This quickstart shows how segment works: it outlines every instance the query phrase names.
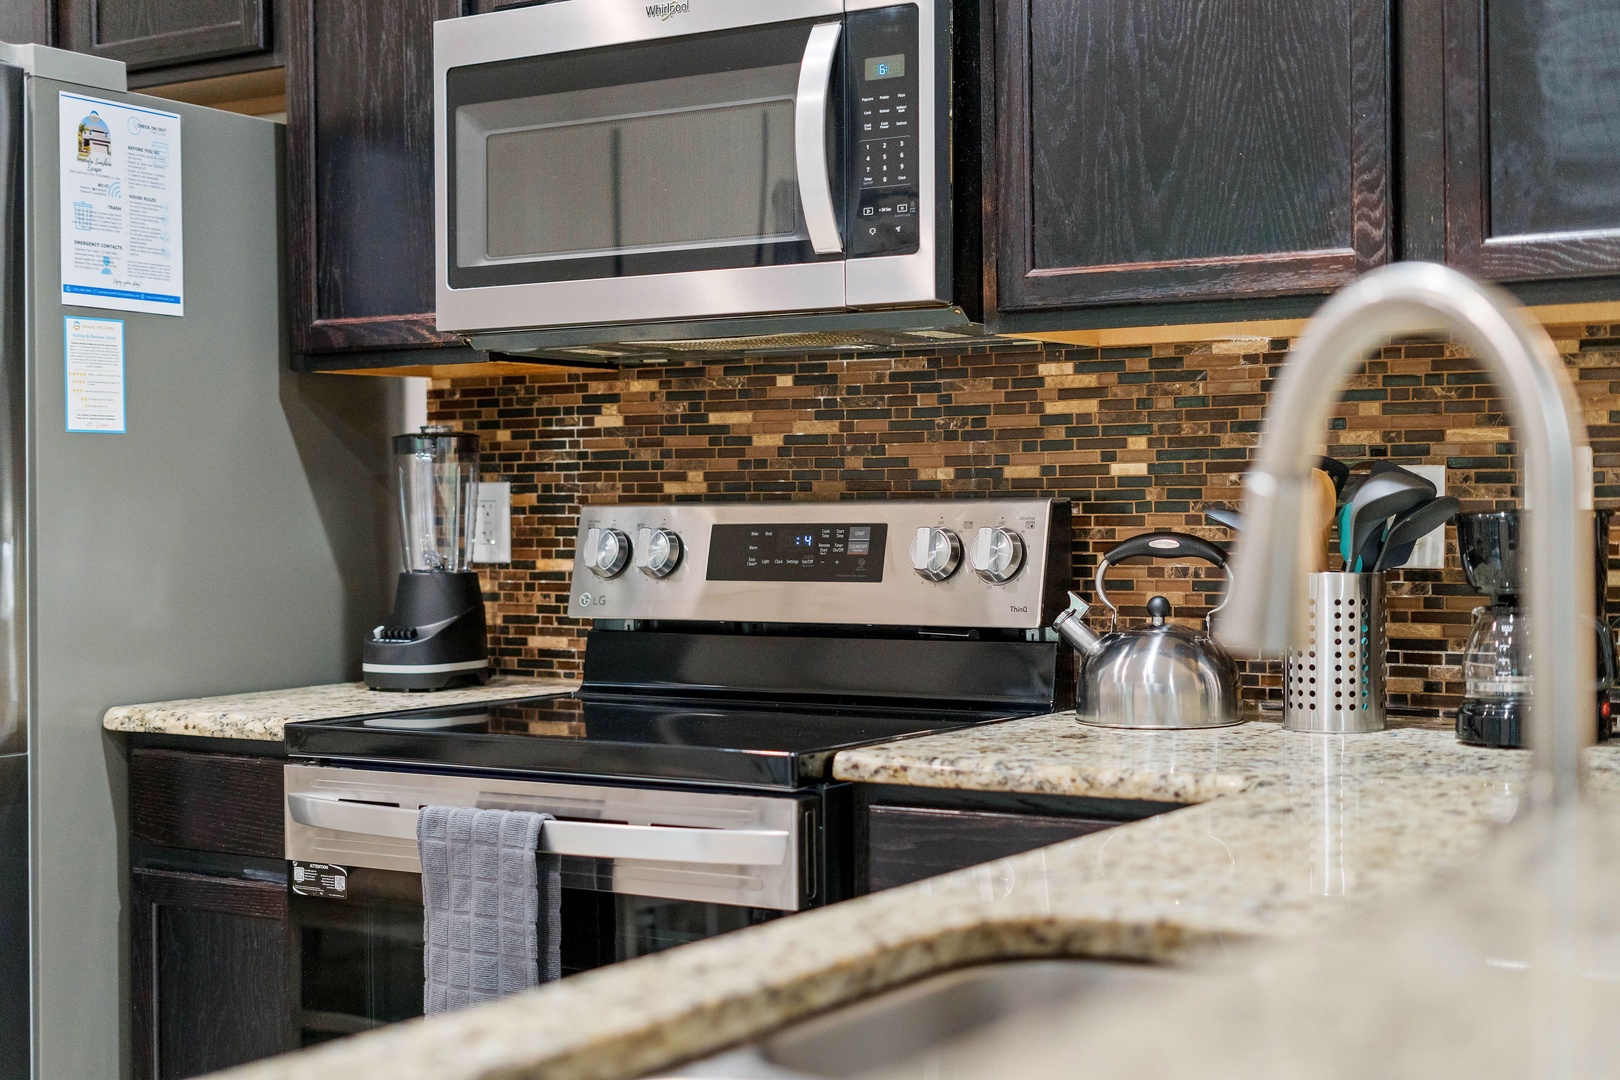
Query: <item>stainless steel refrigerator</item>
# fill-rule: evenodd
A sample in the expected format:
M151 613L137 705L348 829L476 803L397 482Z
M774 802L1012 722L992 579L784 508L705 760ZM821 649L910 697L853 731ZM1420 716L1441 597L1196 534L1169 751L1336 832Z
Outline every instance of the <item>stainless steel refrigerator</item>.
M361 633L383 609L392 572L385 435L399 422L391 381L289 374L282 306L280 183L283 128L270 122L125 93L121 63L0 43L0 1079L112 1080L129 1070L124 761L119 743L100 729L103 712L116 704L330 682L357 676ZM59 108L62 91L179 114L184 315L106 310L62 303ZM123 432L70 430L65 319L123 320Z

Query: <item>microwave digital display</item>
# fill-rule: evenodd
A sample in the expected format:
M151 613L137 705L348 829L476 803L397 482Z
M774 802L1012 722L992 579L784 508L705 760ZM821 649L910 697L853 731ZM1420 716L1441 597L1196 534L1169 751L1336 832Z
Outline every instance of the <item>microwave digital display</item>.
M906 74L905 53L868 58L864 62L864 76L867 81L872 81L902 77Z

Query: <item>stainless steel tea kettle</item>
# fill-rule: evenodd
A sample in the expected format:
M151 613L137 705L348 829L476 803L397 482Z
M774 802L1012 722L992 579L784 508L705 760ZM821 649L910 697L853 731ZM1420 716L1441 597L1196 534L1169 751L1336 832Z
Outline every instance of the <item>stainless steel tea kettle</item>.
M1117 630L1118 612L1107 596L1104 579L1109 567L1131 557L1203 559L1226 571L1226 559L1221 549L1197 537L1171 532L1155 532L1132 537L1109 550L1098 565L1094 581L1097 600L1111 611L1109 633L1099 637L1084 621L1089 605L1071 592L1071 606L1054 620L1053 628L1083 656L1075 707L1080 721L1098 726L1147 729L1187 729L1225 726L1241 722L1237 693L1238 679L1235 662L1209 633L1210 619L1225 601L1209 612L1201 634L1169 622L1172 607L1166 597L1155 595L1147 603L1151 624L1134 629Z

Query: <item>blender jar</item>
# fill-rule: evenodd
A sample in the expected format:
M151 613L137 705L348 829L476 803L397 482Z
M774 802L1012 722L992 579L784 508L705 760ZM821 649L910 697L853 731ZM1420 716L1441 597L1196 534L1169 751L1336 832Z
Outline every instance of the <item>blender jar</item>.
M423 426L420 433L395 436L393 446L400 503L402 552L405 570L414 573L456 573L470 570L474 531L475 485L479 476L479 440L476 435L452 432L447 426Z

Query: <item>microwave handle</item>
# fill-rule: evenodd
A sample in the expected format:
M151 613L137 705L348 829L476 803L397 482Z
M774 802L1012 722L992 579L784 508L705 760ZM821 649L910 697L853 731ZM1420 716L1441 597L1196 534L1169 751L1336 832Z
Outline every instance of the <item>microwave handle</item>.
M818 254L835 254L843 250L831 189L826 149L826 128L831 80L842 26L841 22L818 24L812 28L803 54L795 102L795 162L802 207L812 248Z
M718 865L781 865L788 857L789 833L777 830L736 830L614 824L593 822L548 820L543 824L539 848L542 852L584 857ZM306 826L379 837L417 840L417 809L347 801L305 793L287 793L287 811L294 822Z

